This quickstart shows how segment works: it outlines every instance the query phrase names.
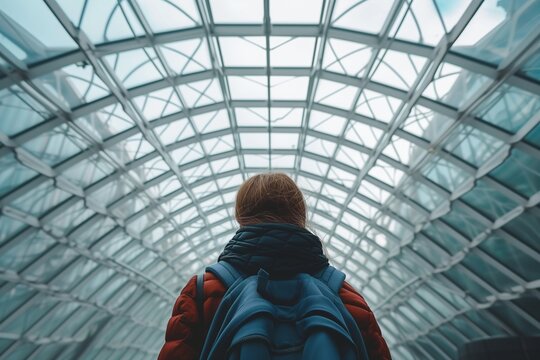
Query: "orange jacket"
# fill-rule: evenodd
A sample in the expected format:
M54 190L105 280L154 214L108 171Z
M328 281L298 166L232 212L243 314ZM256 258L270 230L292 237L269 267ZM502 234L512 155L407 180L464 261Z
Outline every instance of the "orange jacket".
M226 291L225 287L213 274L206 272L204 282L203 322L201 323L196 304L196 276L192 277L185 286L175 303L171 317L168 322L165 338L165 343L161 350L158 360L197 360L202 349L204 337L209 328L213 317ZM354 290L348 283L344 282L339 294L344 304L355 320L362 334L369 356L371 360L382 360L391 359L390 352L375 318L363 297Z

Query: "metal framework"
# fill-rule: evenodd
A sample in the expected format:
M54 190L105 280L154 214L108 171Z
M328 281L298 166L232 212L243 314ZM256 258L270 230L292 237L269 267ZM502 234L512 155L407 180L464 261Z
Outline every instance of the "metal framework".
M142 359L155 356L163 340L163 331L174 299L184 282L214 260L236 229L233 212L235 190L250 175L268 170L289 173L303 189L309 206L311 228L322 238L332 262L343 269L374 310L395 358L455 359L460 346L473 338L539 333L540 240L540 124L540 30L533 20L540 15L540 2L533 0L517 2L404 0L109 0L96 7L89 1L34 0L31 7L14 2L0 7L0 295L0 358Z

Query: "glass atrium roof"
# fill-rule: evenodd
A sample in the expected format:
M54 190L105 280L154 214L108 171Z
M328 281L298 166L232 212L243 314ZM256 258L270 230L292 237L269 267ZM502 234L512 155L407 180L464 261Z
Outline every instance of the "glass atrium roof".
M303 189L309 206L311 227L323 240L332 263L344 269L352 283L373 307L395 359L451 359L463 343L478 338L539 333L540 239L540 26L539 0L152 0L0 0L0 359L149 359L158 353L175 296L188 279L214 260L238 226L233 219L234 195L240 183L253 174L269 170L289 173Z

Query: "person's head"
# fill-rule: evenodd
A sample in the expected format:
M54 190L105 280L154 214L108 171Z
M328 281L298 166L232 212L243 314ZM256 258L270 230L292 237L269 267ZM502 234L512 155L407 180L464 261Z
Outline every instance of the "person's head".
M236 197L235 214L236 219L241 226L262 223L287 223L296 225L300 227L306 227L306 204L302 192L292 179L288 176L282 173L262 173L254 176L245 181L240 187Z

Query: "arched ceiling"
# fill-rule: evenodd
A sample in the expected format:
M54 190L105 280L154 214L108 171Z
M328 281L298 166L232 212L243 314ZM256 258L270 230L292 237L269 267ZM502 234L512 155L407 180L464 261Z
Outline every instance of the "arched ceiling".
M23 2L1 0L0 17L0 358L153 358L159 350L172 303L186 280L212 262L238 227L233 218L234 195L240 183L252 174L269 170L289 173L303 189L309 206L311 227L322 239L332 262L345 270L352 285L359 289L375 312L395 358L455 358L460 345L473 338L538 333L540 182L540 58L539 1L345 0L99 0L27 0Z

